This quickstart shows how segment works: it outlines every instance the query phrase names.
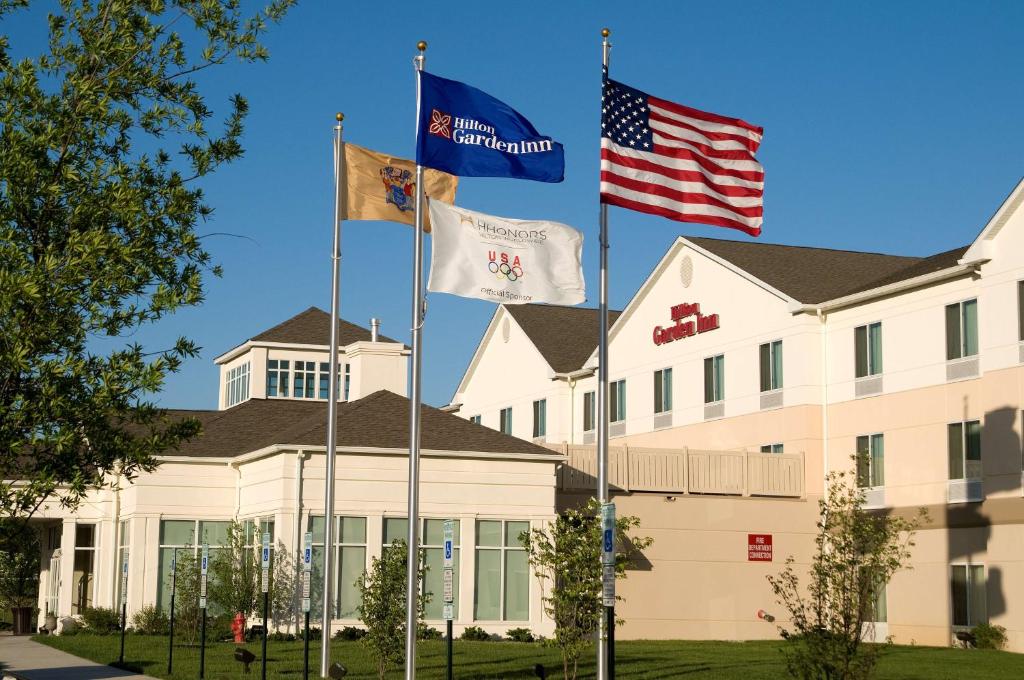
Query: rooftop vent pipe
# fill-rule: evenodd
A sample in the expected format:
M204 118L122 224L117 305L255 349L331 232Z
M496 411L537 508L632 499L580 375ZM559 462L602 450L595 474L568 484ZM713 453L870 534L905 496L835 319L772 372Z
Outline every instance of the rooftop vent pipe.
M378 342L380 322L380 320L376 318L371 318L370 322L371 330L371 342Z

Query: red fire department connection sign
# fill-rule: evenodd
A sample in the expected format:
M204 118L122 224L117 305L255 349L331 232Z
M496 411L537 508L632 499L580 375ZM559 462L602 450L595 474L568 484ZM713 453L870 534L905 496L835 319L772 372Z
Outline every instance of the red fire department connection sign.
M748 561L772 561L773 547L771 534L748 534Z

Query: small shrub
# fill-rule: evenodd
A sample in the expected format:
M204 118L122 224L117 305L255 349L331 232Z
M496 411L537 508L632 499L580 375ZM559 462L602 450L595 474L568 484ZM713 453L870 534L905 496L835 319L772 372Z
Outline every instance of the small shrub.
M318 641L322 639L322 631L320 627L310 626L309 631L309 639L312 641ZM305 631L304 629L300 632L299 637L300 639L304 639Z
M234 634L232 629L233 615L224 613L214 616L208 616L207 621L207 641L230 641L234 640Z
M491 638L490 634L478 626L467 626L464 630L460 639L470 641L489 641Z
M144 635L162 635L168 633L169 625L169 617L156 607L151 606L145 606L135 612L131 618L131 625L135 632Z
M363 639L367 634L367 630L352 626L344 626L344 627L336 631L332 638L345 641L355 641Z
M110 608L98 607L90 607L84 609L81 614L83 626L91 632L102 635L120 631L121 624L120 617L120 612Z
M535 639L531 631L527 628L515 628L507 631L507 638L512 641L527 643L534 642Z
M276 642L292 642L297 640L296 635L286 632L276 631L268 634L268 640Z
M974 627L971 632L975 637L976 647L980 649L1003 649L1007 641L1006 628L1002 626L983 623Z
M418 638L421 640L439 640L444 638L444 634L439 629L425 625L421 625L418 630Z

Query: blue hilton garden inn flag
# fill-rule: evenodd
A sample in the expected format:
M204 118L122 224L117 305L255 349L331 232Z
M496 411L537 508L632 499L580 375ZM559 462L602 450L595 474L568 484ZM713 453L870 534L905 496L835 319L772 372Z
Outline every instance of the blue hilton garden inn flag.
M564 177L564 154L562 145L545 136L540 135L530 122L506 104L479 90L463 83L420 72L421 92L416 160L418 164L460 176L505 177L560 183Z

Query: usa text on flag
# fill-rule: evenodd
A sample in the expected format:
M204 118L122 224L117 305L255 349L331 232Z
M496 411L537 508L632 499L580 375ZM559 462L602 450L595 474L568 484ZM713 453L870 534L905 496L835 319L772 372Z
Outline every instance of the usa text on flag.
M702 111L657 98L606 77L602 99L601 179L601 202L682 221L734 228L755 236L760 235L763 213L763 168L755 157L764 129L741 120Z

